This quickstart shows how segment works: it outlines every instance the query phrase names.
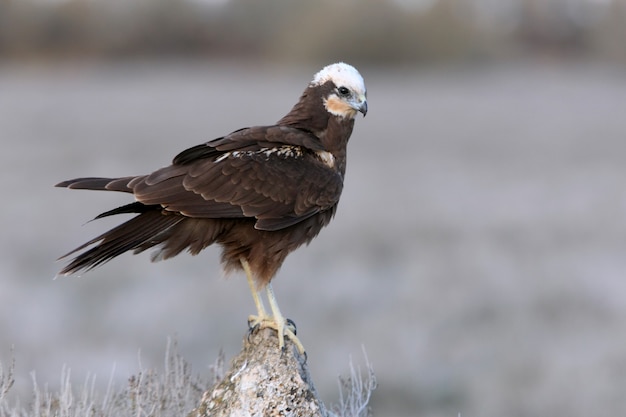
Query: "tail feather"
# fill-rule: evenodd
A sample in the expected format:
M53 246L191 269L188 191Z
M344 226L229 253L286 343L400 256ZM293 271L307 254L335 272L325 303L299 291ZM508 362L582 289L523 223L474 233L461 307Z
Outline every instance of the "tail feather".
M160 205L146 205L139 202L134 202L102 213L95 217L94 220L118 214L137 213L144 213L150 211L163 209Z
M138 178L130 176L130 177L113 178L91 177L78 178L64 181L54 185L57 187L63 187L73 189L104 190L111 191L128 192L132 194L133 190L129 185L132 180Z
M130 250L144 250L161 242L159 236L184 219L181 215L163 215L160 210L153 210L141 214L89 241L59 258L63 259L92 245L97 244L92 248L79 254L64 268L59 272L63 275L69 275L90 270Z
M118 214L134 213L139 215L87 242L59 258L63 259L78 253L58 274L69 275L88 271L109 261L125 252L130 251L136 254L156 246L160 249L153 255L152 260L168 259L187 249L191 254L196 254L216 241L217 237L228 228L228 224L217 219L197 218L189 218L176 213L167 213L160 204L144 204L140 202L134 202L99 214L94 220ZM73 189L82 189L133 192L133 185L145 177L102 178L98 177L86 177L63 181L55 186Z

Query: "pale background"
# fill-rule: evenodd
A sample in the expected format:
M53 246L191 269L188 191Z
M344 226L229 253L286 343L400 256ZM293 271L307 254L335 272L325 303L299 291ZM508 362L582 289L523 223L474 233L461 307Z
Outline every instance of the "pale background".
M62 366L69 366L77 388L92 373L103 390L111 374L120 387L140 366L161 369L168 336L174 338L196 374L206 373L222 348L229 359L237 353L246 330L246 316L255 310L243 276L221 277L217 248L151 265L148 255L123 256L82 277L53 278L62 265L54 259L122 220L113 218L86 224L96 214L127 202L129 196L52 188L56 182L75 177L143 174L167 164L177 152L244 126L274 122L289 110L317 69L340 58L356 65L368 83L369 116L358 119L350 145L345 189L335 221L309 246L290 255L273 284L284 313L296 322L317 387L326 403L337 400L336 376L349 373L348 360L364 365L363 346L380 382L372 402L374 416L613 416L626 415L626 74L623 26L626 5L617 1L476 2L444 1L388 3L348 2L340 10L321 1L305 13L275 1L266 9L241 0L218 5L159 2L167 12L141 1L132 12L104 6L102 1L0 3L0 5L0 104L0 191L3 198L0 231L0 362L16 361L16 386L11 395L27 404L32 372L53 391L59 385ZM95 13L121 25L91 28ZM19 17L33 26L16 24Z

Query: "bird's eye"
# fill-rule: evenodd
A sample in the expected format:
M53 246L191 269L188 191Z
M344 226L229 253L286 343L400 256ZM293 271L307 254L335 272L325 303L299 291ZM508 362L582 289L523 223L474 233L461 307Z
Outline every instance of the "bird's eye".
M340 95L345 96L349 96L350 94L350 90L346 87L342 86L337 89Z

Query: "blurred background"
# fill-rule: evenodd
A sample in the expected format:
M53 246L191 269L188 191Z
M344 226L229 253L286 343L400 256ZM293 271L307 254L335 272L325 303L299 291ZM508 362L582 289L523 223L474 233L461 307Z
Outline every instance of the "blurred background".
M291 254L274 282L282 311L296 322L317 387L327 404L338 399L336 376L349 373L348 359L363 365L363 346L379 380L371 405L378 416L626 416L626 116L626 0L371 0L294 2L287 0L0 0L0 192L3 197L0 242L0 363L17 362L13 400L28 404L33 374L53 391L59 387L62 367L69 366L76 386L95 373L97 386L104 391L110 376L119 387L141 367L161 369L168 336L173 338L197 374L207 373L221 349L229 359L239 351L253 305L244 276L222 277L217 248L152 265L148 254L122 257L81 277L54 277L62 264L54 259L124 220L119 218L87 222L97 214L127 202L129 196L52 188L55 182L81 176L120 176L146 173L168 164L179 151L245 126L273 123L289 110L316 71L339 59L357 66L368 85L368 118L357 120L350 146L346 186L335 221L308 247Z

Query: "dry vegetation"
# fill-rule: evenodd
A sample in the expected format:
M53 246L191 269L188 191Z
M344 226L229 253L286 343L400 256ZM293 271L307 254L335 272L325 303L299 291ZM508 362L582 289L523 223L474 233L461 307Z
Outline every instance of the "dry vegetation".
M445 60L477 60L507 58L530 52L554 52L626 60L626 53L622 45L626 7L623 1L596 1L540 2L529 0L512 0L500 2L445 0L415 2L366 0L337 3L329 1L313 2L234 0L223 2L180 0L95 1L81 0L51 1L4 1L0 2L0 58L56 58L77 57L120 58L158 55L216 57L268 57L291 61L324 59L349 56L351 62L435 62Z
M140 369L136 375L130 376L126 387L116 387L110 382L105 393L99 392L94 388L96 376L90 376L81 385L72 384L70 368L64 368L61 377L61 386L58 392L49 392L47 385L41 385L32 373L33 387L32 397L27 406L23 406L10 395L14 380L14 362L7 367L0 363L0 417L76 417L80 416L111 417L129 416L174 417L186 416L197 406L204 391L219 381L224 374L225 359L221 354L211 368L211 374L202 377L194 374L189 365L177 352L176 343L168 343L163 371L159 372L152 369ZM333 417L370 417L369 401L372 392L376 387L376 380L371 366L365 355L365 374L350 360L349 366L350 374L346 377L339 377L340 394L338 403L330 407Z

